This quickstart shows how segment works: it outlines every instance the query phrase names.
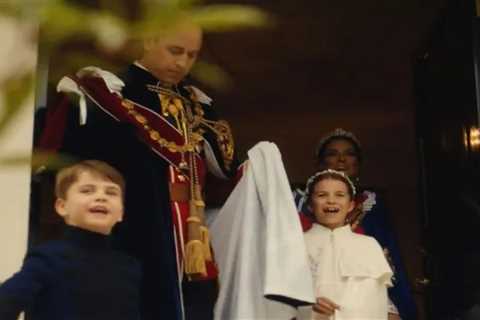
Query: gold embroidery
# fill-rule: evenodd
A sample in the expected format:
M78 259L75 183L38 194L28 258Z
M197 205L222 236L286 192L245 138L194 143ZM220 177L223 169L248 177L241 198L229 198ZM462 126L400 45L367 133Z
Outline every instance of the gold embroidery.
M128 110L133 110L134 108L133 102L132 104L130 101L123 100L122 102L122 106L126 108Z
M150 133L150 138L155 141L158 141L160 138L160 136L158 132L153 130L151 130Z
M229 169L233 160L234 152L234 141L230 126L227 121L223 120L218 120L214 125L217 132L217 140L224 159L225 166Z
M154 141L162 147L167 148L171 152L175 153L176 152L182 153L182 158L184 153L188 152L192 152L195 150L195 146L202 141L203 137L198 134L191 134L189 141L182 145L180 145L172 141L169 141L162 137L158 131L150 128L148 121L145 117L135 110L135 106L131 101L123 100L121 105L127 109L129 114L133 116L136 121L142 125L143 127L149 134L150 139Z
M200 223L202 222L200 218L195 216L190 216L192 217L188 217L186 220L187 222L191 222Z
M222 120L216 121L208 120L204 118L205 113L202 106L198 101L197 97L194 91L188 88L190 95L190 101L171 89L161 87L157 86L147 85L148 89L157 93L160 99L161 111L164 116L172 116L175 121L176 126L182 133L185 139L185 145L179 145L174 142L162 138L159 132L149 127L147 121L144 117L134 110L134 106L130 101L125 101L121 104L128 109L128 113L132 115L144 128L149 134L150 138L162 147L166 148L172 152L180 152L183 160L184 153L189 152L201 152L203 136L205 132L205 127L210 129L216 136L217 143L222 156L225 167L230 169L234 154L234 141L230 126L226 121ZM191 105L193 105L194 113L193 115Z
M147 122L146 118L144 116L140 115L135 115L135 119L138 120L136 121L143 125L145 125Z
M204 116L204 111L201 105L198 101L197 95L193 89L189 88L190 96L191 99L194 103L194 107L196 115L194 116L194 120L191 127L196 128L202 124L207 127L211 129L216 135L216 139L223 158L225 167L228 169L230 169L234 154L234 141L230 126L227 121L223 120L214 121L205 119ZM202 136L206 130L200 128L197 130Z
M221 152L225 167L228 169L230 169L234 154L234 141L232 132L230 127L227 121L223 120L213 121L202 118L198 118L198 122L207 127L215 133L218 146Z
M199 103L197 103L199 102L195 103L195 110L196 114L200 116L201 117L205 116L204 115L204 113L203 109ZM194 101L196 101L195 99Z

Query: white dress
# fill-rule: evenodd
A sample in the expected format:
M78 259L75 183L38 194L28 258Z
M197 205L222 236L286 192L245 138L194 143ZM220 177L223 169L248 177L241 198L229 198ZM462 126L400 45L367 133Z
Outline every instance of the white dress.
M367 236L353 233L349 225L332 230L315 223L312 228L305 233L305 239L307 251L314 283L316 297L326 297L340 306L333 316L325 316L313 311L311 307L300 307L297 317L298 320L324 320L386 320L388 316L388 307L387 286L391 286L392 271L386 259L380 246L374 238Z

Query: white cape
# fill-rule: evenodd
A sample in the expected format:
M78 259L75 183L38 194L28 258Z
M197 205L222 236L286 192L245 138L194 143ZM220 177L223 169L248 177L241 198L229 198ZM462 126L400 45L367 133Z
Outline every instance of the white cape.
M210 227L213 247L220 272L220 291L215 310L215 320L246 319L290 319L295 316L296 310L290 305L303 305L315 303L312 276L308 262L303 234L287 176L282 162L280 152L274 143L260 142L248 152L249 162L246 171Z

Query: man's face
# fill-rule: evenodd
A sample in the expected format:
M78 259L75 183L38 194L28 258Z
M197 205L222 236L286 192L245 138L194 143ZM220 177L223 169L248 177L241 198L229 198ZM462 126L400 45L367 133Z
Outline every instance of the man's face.
M55 203L56 212L63 217L68 225L79 227L79 228L103 234L110 234L114 225L122 219L123 215L123 211L122 190L118 185L98 175L87 172L81 172L78 177L77 181L72 184L66 192L65 199L58 198Z
M196 60L202 45L202 32L198 27L192 26L187 26L178 30L153 38L147 39L144 44L144 54L140 62L143 65L155 76L161 81L175 85L179 83L190 71Z

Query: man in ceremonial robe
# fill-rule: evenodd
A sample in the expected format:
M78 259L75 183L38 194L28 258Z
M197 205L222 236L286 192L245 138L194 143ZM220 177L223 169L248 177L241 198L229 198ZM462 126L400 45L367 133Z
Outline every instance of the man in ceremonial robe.
M114 233L116 246L138 258L143 265L142 298L142 319L212 319L218 287L217 282L218 271L211 250L204 214L203 187L207 170L220 178L231 178L236 171L232 134L227 122L218 119L209 97L199 89L189 84L185 79L196 60L202 45L202 32L199 27L187 23L144 40L144 49L142 57L129 66L123 75L118 76L94 67L89 67L61 80L57 89L66 93L60 104L48 110L45 127L38 143L39 147L57 150L80 158L104 160L120 170L126 179L127 185L124 222ZM72 101L70 93L76 93L79 99Z

